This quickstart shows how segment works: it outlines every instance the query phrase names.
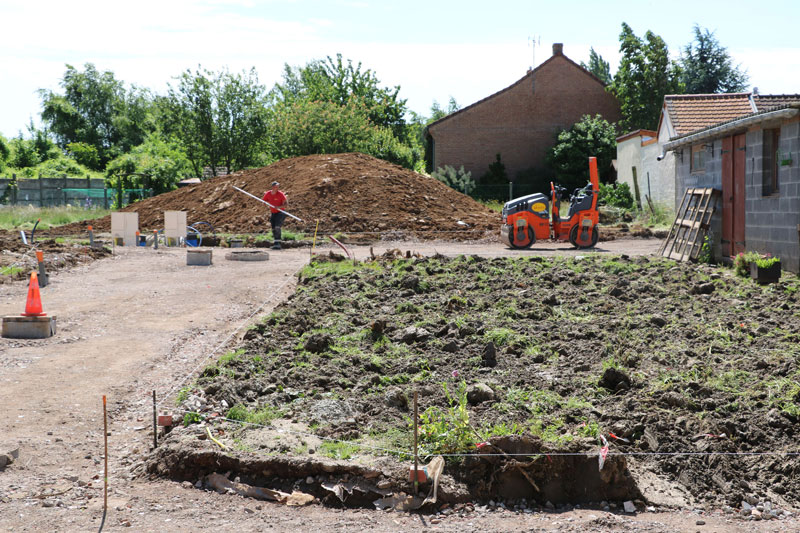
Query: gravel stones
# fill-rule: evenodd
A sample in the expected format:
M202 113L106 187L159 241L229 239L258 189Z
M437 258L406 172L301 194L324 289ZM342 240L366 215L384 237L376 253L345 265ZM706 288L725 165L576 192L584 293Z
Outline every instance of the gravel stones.
M348 402L332 399L324 399L314 402L311 406L310 410L312 418L318 423L354 422L354 411Z

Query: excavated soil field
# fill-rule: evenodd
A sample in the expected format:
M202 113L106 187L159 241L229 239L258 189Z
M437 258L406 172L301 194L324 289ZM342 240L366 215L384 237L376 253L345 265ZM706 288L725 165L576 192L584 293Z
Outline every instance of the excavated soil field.
M501 215L436 180L358 152L331 155L315 155L286 159L263 168L253 169L211 179L198 185L179 189L128 206L123 210L139 212L139 227L143 232L163 228L165 210L186 211L189 224L203 221L211 223L219 233L257 233L270 231L266 206L234 190L232 185L241 188L260 198L274 181L279 181L289 200L288 212L302 219L302 223L287 217L285 229L313 234L319 219L319 231L326 235L339 232L380 234L395 239L408 235L434 239L480 239L487 232L497 232ZM86 225L91 223L96 231L110 231L110 217L63 226L54 231L72 234L85 232Z
M112 250L102 247L92 248L85 244L72 242L58 242L54 239L47 237L35 240L35 249L23 242L19 233L11 232L0 232L0 268L2 272L0 276L0 283L8 282L29 277L31 271L37 269L38 265L34 250L43 250L43 258L47 271L55 271L67 268L77 264L88 262L110 255Z
M800 409L800 311L798 278L786 273L778 284L761 286L726 269L647 258L584 256L564 258L401 257L390 253L362 263L321 261L302 270L297 292L245 336L238 348L204 369L179 398L186 421L207 424L225 451L208 439L208 432L194 423L176 428L146 466L149 473L194 482L213 472L231 472L243 482L289 491L299 489L334 502L335 483L348 482L354 506L390 493L411 490L407 480L412 438L412 394L418 390L420 401L420 447L426 460L437 453L464 452L470 456L446 459L439 501L460 502L470 499L564 503L639 500L639 505L734 507L768 501L772 507L795 508L800 504L800 459L797 445ZM601 439L610 442L604 467L598 469ZM257 423L241 426L222 417Z

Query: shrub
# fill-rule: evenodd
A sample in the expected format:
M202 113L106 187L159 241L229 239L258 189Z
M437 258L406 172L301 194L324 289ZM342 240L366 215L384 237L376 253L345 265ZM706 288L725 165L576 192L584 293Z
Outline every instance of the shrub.
M600 188L598 198L598 204L607 205L613 207L617 207L625 209L632 209L634 205L634 200L629 187L628 183L621 183L614 185L607 185L600 183Z
M471 172L465 171L463 165L457 170L451 166L447 165L443 168L439 168L431 174L431 176L454 189L465 194L469 194L475 189L475 182L471 176Z

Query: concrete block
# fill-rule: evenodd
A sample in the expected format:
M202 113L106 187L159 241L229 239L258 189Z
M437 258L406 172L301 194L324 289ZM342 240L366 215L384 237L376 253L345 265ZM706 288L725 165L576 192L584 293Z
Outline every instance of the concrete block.
M239 261L265 261L269 259L269 255L268 252L262 251L233 251L226 254L225 257L226 260Z
M187 266L208 266L212 264L212 250L187 250Z
M187 212L183 211L164 211L165 227L164 233L166 240L168 246L176 246L180 245L181 240L186 238L187 232Z
M34 339L49 338L56 333L56 316L31 317L17 316L5 316L2 320L2 338Z

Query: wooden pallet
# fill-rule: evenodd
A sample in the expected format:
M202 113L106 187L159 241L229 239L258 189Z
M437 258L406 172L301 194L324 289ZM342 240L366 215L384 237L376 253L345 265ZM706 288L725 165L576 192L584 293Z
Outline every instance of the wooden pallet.
M676 218L667 237L662 244L659 250L659 255L682 261L687 259L696 260L699 255L712 218L720 191L712 188L688 188L676 214Z

